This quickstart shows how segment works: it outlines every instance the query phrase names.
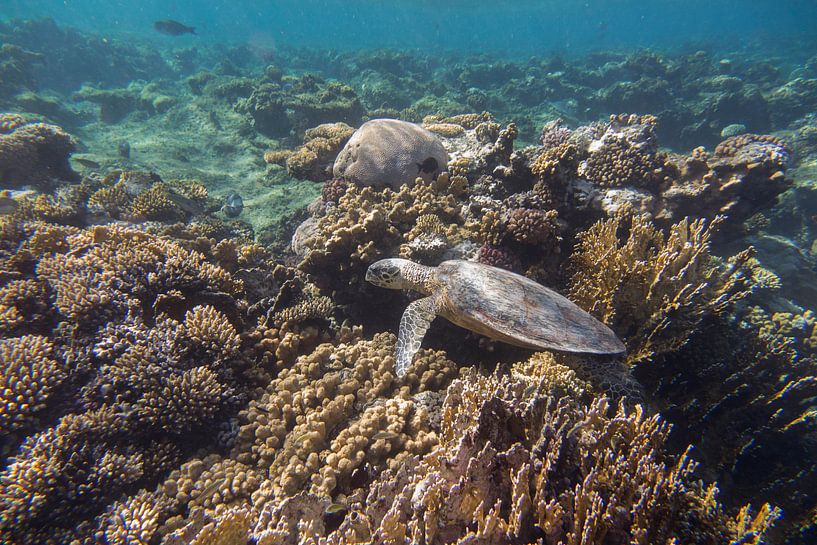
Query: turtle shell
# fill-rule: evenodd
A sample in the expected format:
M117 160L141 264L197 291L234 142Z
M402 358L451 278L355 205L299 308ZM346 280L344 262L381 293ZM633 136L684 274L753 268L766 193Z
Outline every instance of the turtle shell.
M436 280L445 293L441 315L455 324L494 339L525 348L596 354L616 354L625 352L625 346L609 328L562 295L525 277L506 270L474 262L452 260L443 262L436 269Z

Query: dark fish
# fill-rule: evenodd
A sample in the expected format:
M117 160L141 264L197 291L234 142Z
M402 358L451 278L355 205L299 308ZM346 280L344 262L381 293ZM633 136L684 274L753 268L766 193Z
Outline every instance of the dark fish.
M130 145L127 141L122 141L118 144L117 149L118 153L121 157L125 159L129 159L131 150Z
M102 166L97 162L89 159L77 157L72 157L72 159L84 167L89 168L97 169Z
M243 200L240 195L235 192L230 192L225 197L225 203L222 207L221 210L226 216L231 218L239 216L242 212L244 207Z
M153 26L155 30L161 33L172 36L179 36L187 33L196 34L194 27L189 27L175 20L161 20L154 22Z
M210 112L209 110L208 117L210 122L213 127L218 130L221 131L223 128L217 115L216 112L211 110Z
M433 157L429 157L421 163L417 163L418 168L418 172L431 173L435 172L438 168L438 161Z

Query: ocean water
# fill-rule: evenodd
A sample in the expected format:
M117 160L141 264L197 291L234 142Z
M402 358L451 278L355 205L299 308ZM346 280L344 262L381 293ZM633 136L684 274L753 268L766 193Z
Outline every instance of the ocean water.
M701 45L729 51L745 49L800 59L815 47L814 29L817 19L813 3L803 0L780 3L758 1L722 1L656 2L615 0L608 2L577 1L459 2L387 2L356 0L345 2L297 1L257 2L132 2L76 1L7 1L2 2L4 18L52 17L56 22L93 32L128 35L167 44L152 33L153 20L175 18L199 29L197 38L182 38L189 43L257 43L273 47L277 44L343 49L393 47L435 52L452 50L466 53L501 52L522 55L539 55L557 52L567 55L582 54L595 49L627 49L645 47L663 50Z
M726 543L806 545L817 542L817 3L811 1L530 1L238 1L0 0L0 544L423 543L578 543Z

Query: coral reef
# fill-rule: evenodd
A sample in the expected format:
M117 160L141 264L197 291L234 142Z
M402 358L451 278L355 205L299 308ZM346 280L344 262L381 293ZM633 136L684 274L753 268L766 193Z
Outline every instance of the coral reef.
M356 131L338 154L333 167L333 177L342 177L366 186L399 188L400 185L413 183L416 177L428 181L436 177L446 169L449 157L443 145L435 135L420 126L408 122L391 119L375 119L366 122Z
M723 60L708 53L598 52L565 60L554 56L512 61L415 51L323 51L277 44L274 53L257 46L179 46L167 51L70 29L43 20L0 22L0 103L6 111L30 111L40 116L0 115L0 312L0 543L350 543L354 542L751 543L807 544L817 537L815 423L817 322L810 310L788 303L809 301L814 270L814 190L808 186L814 150L815 59L792 69L739 52ZM521 273L570 296L625 338L630 352L621 362L518 350L441 324L405 378L394 376L394 332L409 295L383 296L362 282L372 260L399 255L431 266L450 258L474 259ZM400 166L411 175L396 182L378 166L371 177L333 174L335 159L362 121L386 117L420 124L443 149ZM267 249L254 242L250 225L225 219L211 195L229 190L244 197L245 214L284 224ZM296 199L278 197L299 184L286 176L326 183L309 209L293 211L320 192L315 186ZM82 180L67 165L76 141L58 127L29 120L44 119L70 128L83 152ZM172 127L177 146L144 135ZM291 241L296 255L278 253L296 224L308 216ZM796 186L772 212L765 211L795 182Z
M611 407L606 399L596 399L585 407L547 396L568 382L550 381L551 374L506 378L470 375L453 383L440 410L440 442L426 457L408 456L401 464L384 471L370 486L368 496L359 496L344 503L330 503L317 492L268 501L253 524L246 512L232 508L210 517L207 526L195 519L176 534L192 544L216 531L235 532L238 541L253 540L259 543L297 543L306 539L330 543L382 542L447 543L481 540L486 542L529 541L543 538L554 543L607 543L610 539L645 543L683 541L760 543L780 512L765 503L756 514L747 506L730 518L716 500L716 489L693 480L695 465L686 454L672 462L663 451L668 428L659 418Z
M634 363L651 359L660 354L675 351L683 345L705 317L722 313L752 290L752 278L747 265L751 251L742 252L725 265L719 267L710 254L709 248L714 226L701 220L693 222L686 220L674 225L666 236L654 227L645 216L633 215L629 217L619 216L597 223L580 235L576 250L571 259L572 272L570 293L573 300L607 324L623 338L628 346L628 362ZM619 238L622 231L626 233L625 241Z
M332 170L335 158L354 133L354 129L345 123L329 123L305 130L303 145L290 152L284 150L266 152L264 158L267 163L285 165L290 176L297 178L315 181L324 181L332 178Z
M5 188L18 188L28 184L47 190L52 189L59 181L74 180L78 177L69 164L69 157L75 149L75 143L72 137L56 126L43 123L27 121L17 114L0 114L0 183Z
M285 76L281 83L262 81L257 84L248 98L240 100L236 105L236 109L251 116L255 129L265 135L272 137L287 136L291 130L301 135L307 128L326 123L342 122L352 125L359 125L363 113L363 108L357 95L351 87L336 81L327 82L315 74L307 74L300 77Z

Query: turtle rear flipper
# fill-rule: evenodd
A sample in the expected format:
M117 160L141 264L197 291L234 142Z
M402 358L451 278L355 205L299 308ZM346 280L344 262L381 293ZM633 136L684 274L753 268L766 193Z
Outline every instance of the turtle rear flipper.
M420 348L423 338L432 321L436 318L442 302L442 296L438 293L416 300L408 305L402 316L399 329L396 358L396 373L398 377L404 376L412 362L414 356Z

